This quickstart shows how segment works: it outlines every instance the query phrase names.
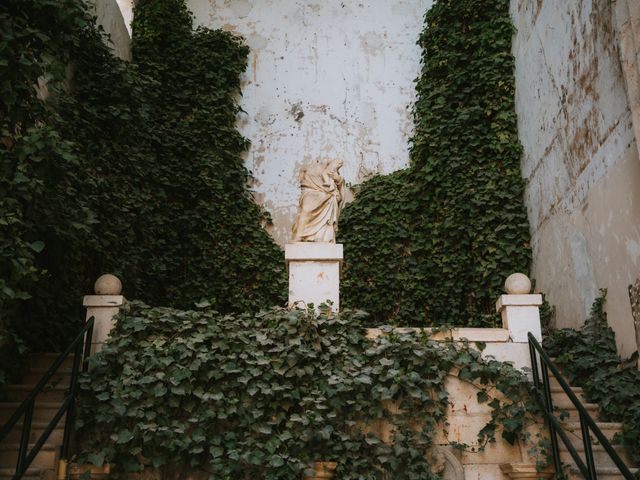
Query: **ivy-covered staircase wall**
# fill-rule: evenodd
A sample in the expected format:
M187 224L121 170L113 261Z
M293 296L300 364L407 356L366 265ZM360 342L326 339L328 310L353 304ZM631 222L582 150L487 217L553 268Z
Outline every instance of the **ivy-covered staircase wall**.
M5 350L24 342L34 349L56 349L80 325L79 302L99 274L109 271L118 274L127 286L126 296L159 305L188 307L203 299L220 311L253 311L264 305L282 304L286 291L282 253L262 227L269 220L251 198L242 156L249 142L235 130L240 75L246 66L248 50L232 33L194 28L183 0L137 2L132 64L113 57L81 0L8 0L0 5L0 158L0 323Z

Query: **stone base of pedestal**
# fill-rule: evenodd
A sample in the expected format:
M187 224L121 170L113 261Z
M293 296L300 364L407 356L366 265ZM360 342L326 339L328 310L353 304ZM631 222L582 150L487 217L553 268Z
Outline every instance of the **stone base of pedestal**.
M331 302L331 309L337 312L339 308L339 286L340 266L343 259L343 244L309 242L299 242L285 245L285 259L288 265L289 277L289 307L298 306L307 307L310 303L316 307L323 303Z

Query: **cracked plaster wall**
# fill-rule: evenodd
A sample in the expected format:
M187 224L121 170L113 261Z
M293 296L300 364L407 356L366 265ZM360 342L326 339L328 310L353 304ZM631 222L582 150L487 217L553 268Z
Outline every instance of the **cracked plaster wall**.
M423 17L432 2L428 0L315 1L274 0L188 0L187 4L195 16L196 25L225 29L242 35L251 49L248 69L244 77L241 105L245 112L239 119L239 128L252 143L245 162L255 179L253 184L256 200L270 212L274 223L271 232L278 243L283 244L290 240L290 228L296 211L299 193L298 174L305 163L340 157L344 160L343 175L348 183L357 184L377 173L387 173L408 166L408 148L413 126L411 111L415 96L414 80L419 74L421 50L416 43L423 26Z
M527 182L525 197L531 226L533 253L532 276L537 280L537 289L547 293L549 301L557 307L556 322L558 326L580 326L584 320L599 288L608 288L607 312L622 353L629 354L637 347L627 287L640 276L640 165L624 78L621 69L610 0L574 0L567 2L552 0L511 0L511 11L517 31L514 40L513 50L516 60L516 106L519 119L519 133L524 149L522 169Z

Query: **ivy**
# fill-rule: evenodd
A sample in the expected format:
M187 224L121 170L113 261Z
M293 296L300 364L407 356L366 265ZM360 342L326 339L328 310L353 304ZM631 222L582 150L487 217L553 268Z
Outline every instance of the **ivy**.
M217 479L300 479L312 461L338 461L338 479L438 479L430 464L435 431L444 429L448 402L445 381L449 375L477 386L479 402L487 402L492 408L492 418L480 433L481 445L495 440L496 434L513 443L520 437L536 408L527 376L509 364L481 358L480 353L467 343L437 342L422 332L398 332L386 327L383 336L368 339L362 324L367 323L366 314L356 311L316 315L313 311L273 309L255 314L221 315L206 305L197 310L182 311L169 308L154 308L135 302L119 315L116 327L104 349L92 359L90 373L80 380L82 391L78 426L84 447L79 461L110 462L121 473L141 470L146 467L184 473L185 468L202 469ZM374 427L382 420L394 426L395 433L387 445Z
M270 218L253 202L243 158L249 142L235 129L241 73L246 69L248 49L238 37L226 32L194 27L183 0L139 1L136 7L132 64L113 58L82 0L9 0L0 4L0 64L5 66L0 83L0 156L0 309L5 330L16 332L34 349L55 349L78 327L80 301L100 274L109 271L122 277L126 295L159 305L187 307L203 297L221 311L257 311L260 305L283 304L287 285L282 253L263 228ZM41 82L49 92L45 102L33 86Z
M579 330L566 328L551 330L545 338L543 345L561 368L570 384L582 387L587 401L599 404L599 412L603 421L623 422L623 431L618 440L627 447L633 462L640 462L640 372L638 368L638 352L627 359L622 359L617 352L614 332L608 324L605 310L606 290L601 290L601 294L595 301L592 307L590 316Z
M457 325L492 326L496 321L494 303L501 290L505 275L516 271L527 272L530 259L529 230L523 199L524 184L519 169L521 150L517 134L517 121L514 105L514 61L510 52L513 29L509 15L509 0L437 0L425 16L425 28L418 42L423 49L421 73L417 81L418 98L414 108L416 128L411 147L411 164L408 169L372 179L358 187L355 201L347 206L341 218L340 240L345 248L343 295L345 305L370 311L372 325L389 322L401 325L435 325L448 323Z

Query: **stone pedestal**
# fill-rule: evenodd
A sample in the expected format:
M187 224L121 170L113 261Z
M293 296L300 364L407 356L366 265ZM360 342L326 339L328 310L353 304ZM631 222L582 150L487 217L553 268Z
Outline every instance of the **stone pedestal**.
M311 303L316 307L323 303L332 302L331 309L337 312L339 308L339 284L340 268L343 257L343 244L308 242L299 242L285 245L285 259L287 263L289 274L289 307L298 306L305 307Z
M539 294L508 294L506 295L501 295L497 302L496 307L497 312L501 314L503 327L509 331L510 338L514 342L528 343L527 333L531 332L538 341L542 341L541 323L540 321L539 308L542 304L542 296Z
M91 346L91 353L94 354L100 351L110 332L115 325L114 317L119 313L119 308L125 304L125 298L121 295L122 285L118 278L112 275L107 274L102 276L97 280L94 288L96 294L84 296L83 305L86 309L86 318L95 317Z

